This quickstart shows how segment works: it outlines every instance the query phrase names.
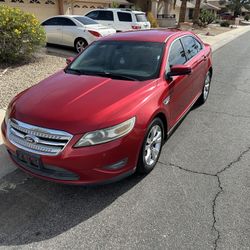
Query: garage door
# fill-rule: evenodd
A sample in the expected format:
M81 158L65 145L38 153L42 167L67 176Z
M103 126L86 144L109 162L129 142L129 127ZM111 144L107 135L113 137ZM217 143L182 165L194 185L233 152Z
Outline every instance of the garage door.
M93 9L98 8L102 8L106 7L102 4L91 3L87 3L75 2L73 6L74 7L73 10L73 14L78 15L83 15Z
M56 0L0 0L0 4L5 4L9 6L16 7L18 7L26 12L32 13L33 14L41 21L42 21L47 18L56 15L58 15L58 1Z

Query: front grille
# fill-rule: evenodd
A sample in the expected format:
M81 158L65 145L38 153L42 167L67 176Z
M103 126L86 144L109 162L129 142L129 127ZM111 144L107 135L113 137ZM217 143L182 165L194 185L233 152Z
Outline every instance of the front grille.
M41 155L58 155L65 147L72 137L72 135L63 131L48 129L35 126L25 123L19 121L11 118L8 122L7 131L7 135L10 142L19 148L23 149L23 150Z

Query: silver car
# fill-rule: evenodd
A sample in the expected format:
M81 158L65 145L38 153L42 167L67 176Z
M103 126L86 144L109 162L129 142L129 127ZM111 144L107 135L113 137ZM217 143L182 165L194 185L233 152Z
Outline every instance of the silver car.
M84 48L94 41L101 37L102 37L116 33L116 29L106 27L87 17L75 15L61 15L59 16L55 16L48 19L44 21L41 25L45 28L47 39L47 43L60 45L74 47L77 52L81 52Z

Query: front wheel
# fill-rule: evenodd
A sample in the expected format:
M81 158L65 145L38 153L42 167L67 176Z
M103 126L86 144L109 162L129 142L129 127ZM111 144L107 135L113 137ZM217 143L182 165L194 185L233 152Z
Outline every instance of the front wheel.
M146 174L153 170L153 169L157 163L158 160L160 155L164 139L164 127L162 122L160 118L155 118L151 123L148 128L147 133L144 139L144 140L138 161L137 172L141 173Z
M208 97L210 90L211 81L212 75L210 71L206 74L205 82L204 80L204 85L201 96L200 96L198 100L198 104L202 105L203 104L205 103L208 98Z

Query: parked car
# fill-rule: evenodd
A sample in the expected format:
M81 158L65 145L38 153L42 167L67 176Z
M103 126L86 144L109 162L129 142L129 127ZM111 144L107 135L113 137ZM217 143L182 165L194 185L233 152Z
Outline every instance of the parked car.
M99 22L99 23L109 27L111 27L115 29L119 32L133 30L146 29L150 29L151 25L149 21L148 21L145 13L140 11L134 11L126 9L121 9L112 8L108 9L99 9L93 10L84 15L88 17Z
M77 52L81 52L84 48L94 41L101 37L116 33L115 29L106 27L87 17L74 15L63 15L59 16L55 16L44 21L41 25L45 28L47 39L47 43L55 44L60 45L74 47Z
M229 13L221 13L220 15L221 19L226 20L233 20L234 18L233 14Z
M163 143L195 103L204 104L208 97L212 75L211 49L209 45L205 44L195 35L190 32L167 30L151 30L145 31L118 33L114 35L100 39L93 43L74 59L68 59L68 65L64 69L19 94L12 100L7 109L5 119L1 127L4 142L11 158L20 168L30 174L47 180L70 184L82 184L105 183L119 180L135 172L148 173L154 168L158 160Z

